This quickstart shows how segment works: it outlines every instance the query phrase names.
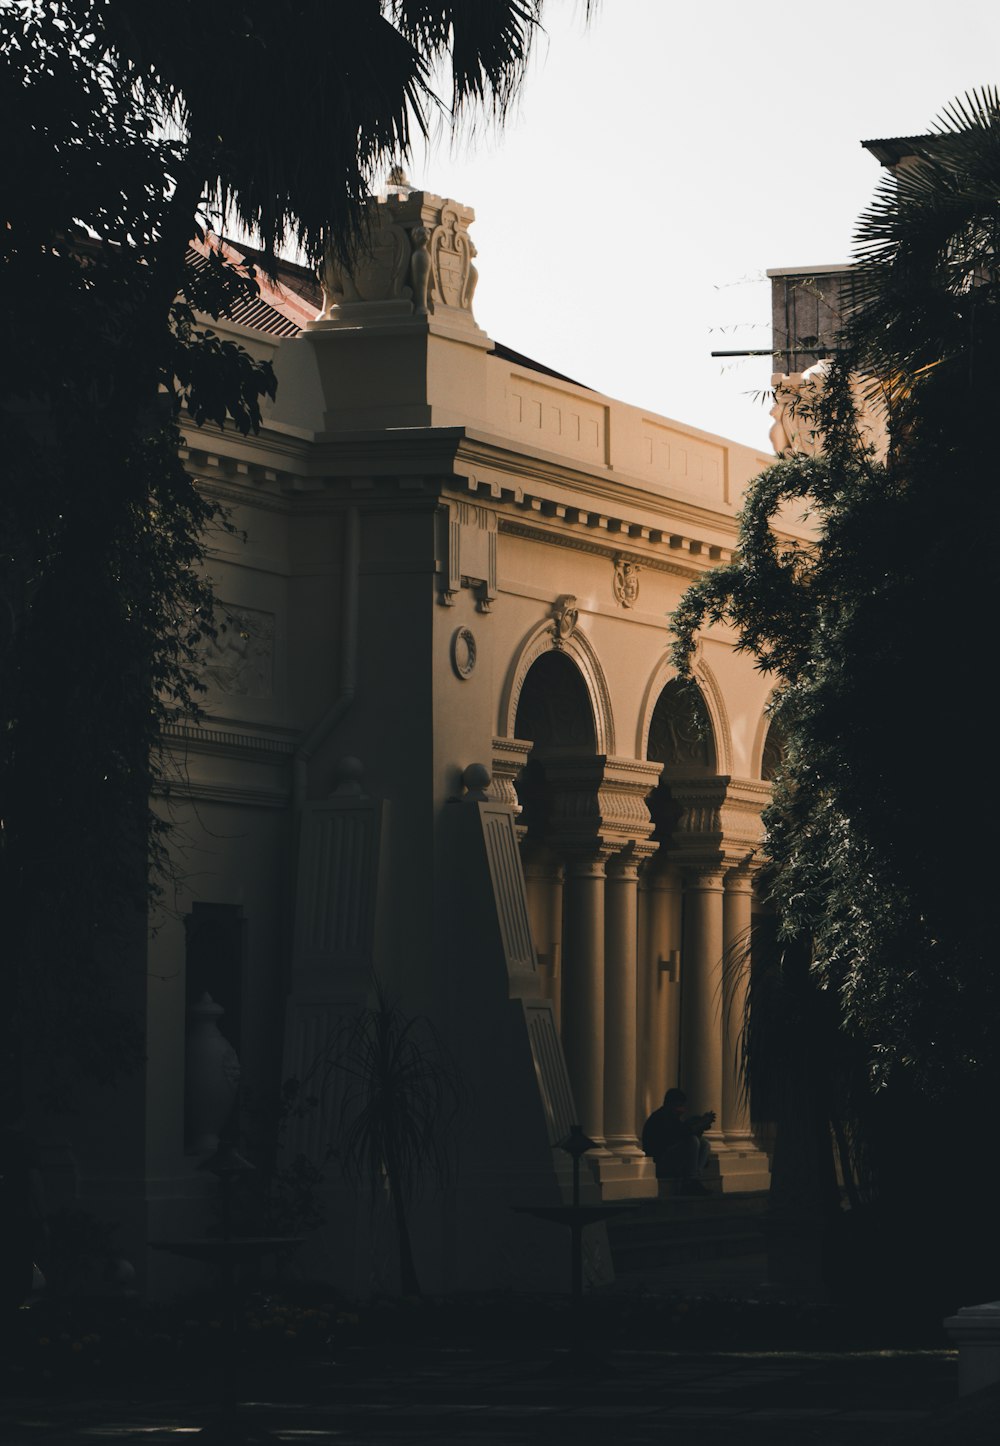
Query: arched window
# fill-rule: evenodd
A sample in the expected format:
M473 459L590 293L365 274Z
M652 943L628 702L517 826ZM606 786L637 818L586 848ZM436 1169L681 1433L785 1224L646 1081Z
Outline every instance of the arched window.
M531 740L541 752L551 748L574 748L584 752L596 752L596 732L592 708L584 679L576 665L561 652L549 651L537 658L526 675L518 701L515 723L515 737Z
M763 747L761 767L761 778L765 781L774 781L784 759L785 747L784 731L778 718L773 718L768 728Z
M651 718L647 748L647 759L665 764L668 771L674 769L716 771L716 754L713 732L708 710L699 688L692 680L672 679L661 691Z

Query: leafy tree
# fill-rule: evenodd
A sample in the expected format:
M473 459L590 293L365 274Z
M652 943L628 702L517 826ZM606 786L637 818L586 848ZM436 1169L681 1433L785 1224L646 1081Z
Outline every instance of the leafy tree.
M387 161L401 159L434 116L484 102L502 117L523 72L542 0L361 1L345 7L305 0L208 6L189 0L25 0L0 12L0 106L5 138L4 224L0 231L0 299L8 342L0 359L5 458L0 514L3 565L0 646L0 904L3 910L4 1054L12 1092L22 1047L47 1064L53 1094L84 1070L101 1075L138 1056L141 1036L122 1032L138 1006L129 995L128 940L141 940L150 864L163 861L163 832L147 801L164 779L157 745L164 721L197 710L197 648L212 626L212 596L200 568L209 531L226 523L194 488L177 458L179 416L250 431L275 383L269 369L198 322L196 312L219 318L256 287L254 275L215 258L196 272L188 263L188 244L210 215L230 214L258 235L268 269L285 238L294 238L314 262L328 245L346 254L363 240L363 211L373 176ZM451 106L437 100L431 79L439 61L451 67Z
M982 629L994 613L992 567L976 551L996 529L995 444L989 423L1000 378L1000 99L992 89L952 104L908 164L885 176L857 231L851 311L845 322L843 345L807 418L825 439L822 456L786 456L754 480L744 502L737 559L689 588L674 619L676 661L686 669L701 626L725 619L776 685L772 709L785 738L784 760L767 814L763 891L778 916L775 967L795 988L817 996L808 1006L835 1045L838 1063L826 1073L839 1098L825 1112L851 1121L861 1173L887 1199L914 1172L953 1184L959 1160L973 1158L973 1101L997 1096L995 1036L1000 1010L990 889L972 866L993 799L989 720L979 692L984 680ZM883 408L890 434L887 454L879 457L865 439L851 381L862 375L868 404ZM815 524L815 541L793 545L780 536L779 512L790 505L806 506Z

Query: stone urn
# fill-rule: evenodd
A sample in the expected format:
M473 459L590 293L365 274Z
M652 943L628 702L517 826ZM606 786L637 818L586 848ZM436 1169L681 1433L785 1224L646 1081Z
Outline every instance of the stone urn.
M204 1155L214 1153L219 1145L219 1138L236 1102L240 1076L240 1064L234 1048L219 1030L218 1021L225 1012L206 992L188 1011L185 1071L185 1123L186 1153Z

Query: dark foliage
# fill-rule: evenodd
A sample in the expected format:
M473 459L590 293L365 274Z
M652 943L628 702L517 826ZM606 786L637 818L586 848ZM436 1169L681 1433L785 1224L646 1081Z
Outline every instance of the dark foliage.
M24 1047L41 1063L48 1099L66 1098L80 1070L103 1079L136 1061L141 1042L125 962L141 940L149 868L162 858L163 825L148 803L162 776L159 740L162 723L197 708L197 648L212 626L211 592L198 571L207 529L223 520L196 491L177 457L179 408L247 430L258 422L260 396L274 388L270 370L196 325L190 305L179 299L190 218L177 222L167 179L182 168L177 146L165 141L88 45L85 33L66 30L53 12L25 10L9 28L2 82L9 149L0 250L3 320L9 343L0 359L5 457L0 519L5 627L0 656L0 811L3 821L0 855L8 1054ZM207 303L217 315L253 281L226 268ZM170 234L185 236L179 262L170 252Z
M752 483L742 513L738 558L690 588L674 618L677 662L686 668L700 626L726 618L738 628L741 646L776 680L773 713L781 720L786 752L768 815L766 893L779 911L781 938L807 941L814 980L837 995L842 1025L864 1044L876 1083L902 1068L934 1091L989 1069L998 1003L986 890L968 889L966 845L979 836L988 779L967 787L954 764L988 757L986 714L972 687L981 670L978 628L991 614L992 570L972 555L996 527L996 491L988 485L993 447L987 424L1000 375L1000 289L989 234L1000 184L1000 116L987 96L979 109L958 110L962 127L927 145L924 160L885 181L859 229L855 311L849 321L847 352L832 363L815 418L826 442L823 456L782 459ZM861 440L851 376L866 375L868 396L885 406L892 440L883 459ZM795 503L807 508L816 526L815 542L794 544L781 536L779 510Z
M452 60L453 108L486 99L501 116L523 71L541 2L426 4L400 0L335 7L318 0L270 0L236 7L98 0L27 0L0 10L0 114L5 142L4 213L0 236L0 394L5 440L0 513L0 902L3 918L5 1096L18 1093L16 1058L31 1054L51 1099L64 1098L81 1071L104 1079L141 1057L142 956L149 878L164 861L164 824L148 800L166 787L159 743L164 722L197 712L199 646L212 628L212 592L199 567L212 530L226 521L194 487L178 459L179 417L251 431L275 382L270 370L197 319L221 316L255 289L254 275L215 258L189 266L190 239L222 206L259 236L267 268L284 239L296 238L314 261L329 244L345 255L362 234L364 206L375 169L405 156L413 126L425 132L438 103L430 83L435 62Z
M1000 277L996 212L1000 193L1000 100L991 90L953 105L912 164L884 178L858 229L853 303L843 352L832 364L810 417L825 440L823 456L782 459L754 481L744 503L737 559L690 588L674 618L677 662L686 667L700 626L726 618L776 686L772 708L783 729L784 757L768 812L763 892L778 914L777 938L755 980L747 1043L754 1094L763 1098L762 1077L784 1069L787 1085L816 1087L820 1119L841 1126L858 1188L871 1200L906 1207L910 1220L948 1219L947 1196L960 1176L959 1161L975 1159L971 1102L997 1097L996 1039L1000 994L988 889L970 881L970 864L993 808L989 711L979 691L985 676L981 631L993 618L993 568L983 553L998 526L992 417L1000 378ZM858 389L888 422L889 448L880 456L867 444L857 409ZM794 545L781 535L780 511L789 505L807 509L815 525L815 542ZM815 1052L796 1066L796 1040L805 1033Z

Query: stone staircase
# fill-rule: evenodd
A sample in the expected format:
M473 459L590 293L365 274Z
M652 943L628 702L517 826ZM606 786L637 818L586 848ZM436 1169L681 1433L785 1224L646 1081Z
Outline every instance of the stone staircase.
M668 1283L671 1271L686 1276L693 1272L717 1279L724 1286L727 1276L743 1279L763 1267L765 1218L768 1199L766 1190L695 1197L678 1196L651 1200L608 1222L607 1233L617 1279L663 1274L664 1283Z

